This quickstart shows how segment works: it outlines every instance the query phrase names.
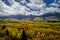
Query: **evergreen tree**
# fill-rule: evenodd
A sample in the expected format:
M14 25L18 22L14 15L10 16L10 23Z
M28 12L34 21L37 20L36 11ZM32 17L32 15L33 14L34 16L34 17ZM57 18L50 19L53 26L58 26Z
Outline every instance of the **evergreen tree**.
M24 29L22 31L22 36L21 40L27 40L27 36Z

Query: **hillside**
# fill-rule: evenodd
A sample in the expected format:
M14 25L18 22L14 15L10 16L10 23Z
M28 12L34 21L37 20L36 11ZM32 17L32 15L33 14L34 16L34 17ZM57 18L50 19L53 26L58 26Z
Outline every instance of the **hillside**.
M10 21L8 20L6 21L6 20L2 20L2 21L0 20L0 38L1 40L12 40L13 39L13 40L22 40L23 37L25 37L25 39L27 39L27 40L60 40L60 22L37 22L35 21L35 22L26 22L26 21L14 21L12 20ZM23 36L24 34L25 36ZM27 36L27 37L26 37Z

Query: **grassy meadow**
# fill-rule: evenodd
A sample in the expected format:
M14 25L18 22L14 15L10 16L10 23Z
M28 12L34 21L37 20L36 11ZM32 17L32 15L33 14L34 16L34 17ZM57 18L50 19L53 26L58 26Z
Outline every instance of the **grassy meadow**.
M19 21L15 20L14 21L12 20L0 20L0 40L60 40L60 22L51 22L43 21L45 22L41 21L39 22L33 21L29 21L17 20Z

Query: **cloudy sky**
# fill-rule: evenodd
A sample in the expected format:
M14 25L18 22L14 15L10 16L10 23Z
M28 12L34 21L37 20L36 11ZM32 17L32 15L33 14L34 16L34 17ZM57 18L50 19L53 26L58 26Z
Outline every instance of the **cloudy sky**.
M60 13L60 0L0 0L0 16L4 16L15 15L30 15L30 14L39 16L44 14L47 13L51 12L52 13L56 12Z

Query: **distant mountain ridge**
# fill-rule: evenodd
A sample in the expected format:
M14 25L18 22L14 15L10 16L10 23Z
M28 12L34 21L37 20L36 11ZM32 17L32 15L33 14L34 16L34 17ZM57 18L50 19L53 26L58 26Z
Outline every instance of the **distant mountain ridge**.
M60 17L60 13L46 13L40 16L44 17L48 17L51 16Z
M15 18L19 19L28 18L34 18L38 16L32 15L27 15L29 16L23 15L11 15L9 16L0 16L0 18L4 19L5 18Z
M56 20L57 18L60 22L60 13L47 13L40 16L30 15L26 16L28 15L16 15L4 16L0 16L0 18L4 19L7 18L13 18L20 19L29 18L33 19L37 17L39 17L43 18L43 19L48 21L54 19Z

